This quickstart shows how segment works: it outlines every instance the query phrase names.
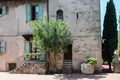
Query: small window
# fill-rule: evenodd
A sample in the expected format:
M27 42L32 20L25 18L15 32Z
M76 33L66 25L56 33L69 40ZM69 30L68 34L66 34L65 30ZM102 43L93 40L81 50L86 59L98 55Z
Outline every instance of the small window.
M39 9L37 5L35 5L31 7L31 13L32 11L31 16L32 14L31 18L32 16L32 20L38 20L38 15Z
M14 70L16 67L16 63L9 63L8 65L9 71Z
M57 20L63 20L63 11L62 10L58 10L56 14L57 14L56 17Z

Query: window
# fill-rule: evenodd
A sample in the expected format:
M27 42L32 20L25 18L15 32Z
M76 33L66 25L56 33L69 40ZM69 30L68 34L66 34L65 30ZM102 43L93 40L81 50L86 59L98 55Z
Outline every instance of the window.
M14 70L16 67L16 63L8 63L8 70Z
M5 53L6 49L6 42L4 41L0 41L0 53Z
M27 3L26 6L26 19L27 23L28 21L42 19L43 17L43 10L42 7L43 9L43 5L44 4L40 3L33 5L29 3Z
M25 49L25 55L26 53L29 54L34 54L40 52L37 48L33 48L32 42L33 38L31 35L24 35L25 40L26 38L25 43L25 47L24 45ZM46 57L45 56L45 52L41 52L42 55L38 58L39 57L31 56L30 60L36 60L45 61Z
M3 15L7 14L7 7L5 6L1 6L0 9L0 14Z
M25 41L25 53L37 53L38 51L35 47L34 49L31 41Z
M0 8L0 14L2 14L2 8Z
M39 8L36 4L35 6L31 6L31 10L32 14L31 12L32 17L31 15L32 20L38 20L38 16Z
M58 10L56 14L57 14L56 17L57 20L60 20L58 19L63 20L63 11L62 10Z

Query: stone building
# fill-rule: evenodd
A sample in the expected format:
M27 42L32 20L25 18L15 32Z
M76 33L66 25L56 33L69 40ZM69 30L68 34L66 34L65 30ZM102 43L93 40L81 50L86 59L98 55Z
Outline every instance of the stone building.
M85 58L89 56L93 56L99 59L98 63L96 67L99 70L101 70L101 36L100 30L101 32L100 23L100 0L0 0L0 48L0 71L6 71L11 70L12 67L16 66L20 66L24 61L23 54L25 53L25 49L28 45L30 49L31 48L29 44L31 43L27 43L26 40L30 40L31 34L32 36L32 31L30 27L29 26L28 22L32 20L41 19L43 18L43 15L47 15L48 20L49 19L53 18L57 19L61 19L67 22L69 27L72 34L73 40L74 40L72 46L70 47L72 47L69 54L64 55L63 61L67 60L71 60L72 64L72 70L76 72L76 71L80 71L80 64ZM32 50L28 49L27 50L27 51L32 53Z

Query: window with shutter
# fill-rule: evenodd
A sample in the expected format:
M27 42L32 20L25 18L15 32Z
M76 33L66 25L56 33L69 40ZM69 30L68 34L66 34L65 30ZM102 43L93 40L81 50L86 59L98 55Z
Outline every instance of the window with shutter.
M31 5L32 4L28 3L26 5L26 20L27 22L31 20Z
M43 18L43 4L41 3L39 3L38 8L39 6L39 10L38 19L42 20Z
M25 53L30 53L30 42L29 41L25 41Z
M42 54L40 57L40 61L45 61L46 59L45 52L40 53Z
M27 40L29 41L25 41L25 46L24 47L25 51L25 55L27 53L31 55L33 54L37 54L36 55L40 52L41 54L41 56L31 56L30 59L31 60L36 60L45 61L46 59L45 52L43 51L44 52L39 51L39 49L35 48L34 49L31 41L32 39Z
M3 15L7 14L7 7L6 6L2 6L2 13Z
M27 3L26 6L26 20L27 22L33 20L43 19L43 5L41 1L40 3L36 4L32 5L34 4Z
M1 41L0 44L0 53L5 53L6 49L6 42L5 41Z
M6 15L8 10L7 11L7 6L1 6L0 9L0 14L2 15Z

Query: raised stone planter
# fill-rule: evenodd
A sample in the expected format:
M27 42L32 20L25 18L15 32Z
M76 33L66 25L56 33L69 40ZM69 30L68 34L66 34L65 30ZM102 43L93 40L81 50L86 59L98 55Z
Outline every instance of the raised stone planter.
M81 72L85 74L93 74L95 69L94 66L95 65L89 64L84 63L82 64L81 65Z
M119 73L120 73L120 63L115 63L114 66L114 72Z
M15 70L11 71L11 73L15 73L26 74L45 74L47 71L47 62L38 62L32 61L28 61L23 64L25 65L22 65L16 68Z

